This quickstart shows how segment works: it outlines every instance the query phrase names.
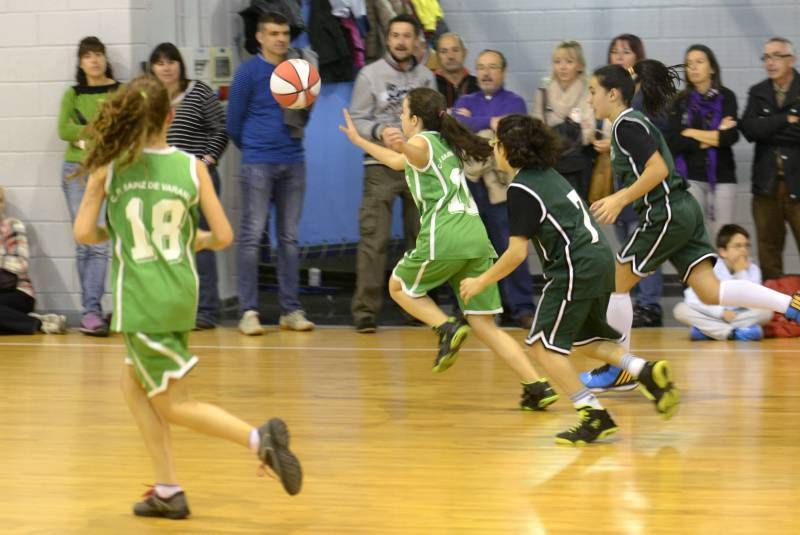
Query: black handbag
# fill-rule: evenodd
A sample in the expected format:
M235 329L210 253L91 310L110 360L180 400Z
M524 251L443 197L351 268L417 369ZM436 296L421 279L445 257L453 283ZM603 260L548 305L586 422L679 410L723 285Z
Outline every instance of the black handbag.
M18 276L10 271L0 268L0 292L8 292L16 290L18 282Z
M561 141L562 152L555 168L560 174L570 174L580 172L587 168L588 162L583 149L583 135L581 125L577 123L568 116L562 118L563 122L550 128L557 133ZM557 113L548 105L546 88L540 88L542 96L543 114L543 118L548 113Z

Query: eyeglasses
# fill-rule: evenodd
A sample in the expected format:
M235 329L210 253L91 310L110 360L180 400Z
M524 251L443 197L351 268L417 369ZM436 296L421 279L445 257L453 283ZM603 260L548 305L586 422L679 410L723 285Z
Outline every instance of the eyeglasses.
M496 137L492 137L494 138L489 139L488 143L490 147L494 148L499 142L499 139Z
M760 59L765 63L771 61L779 61L783 59L789 58L794 56L791 54L779 54L763 54Z

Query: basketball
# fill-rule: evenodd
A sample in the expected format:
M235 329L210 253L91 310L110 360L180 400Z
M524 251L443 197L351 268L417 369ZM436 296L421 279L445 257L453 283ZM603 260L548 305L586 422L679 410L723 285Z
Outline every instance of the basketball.
M270 90L276 101L283 107L291 109L303 109L308 107L314 102L321 88L321 81L317 69L307 61L302 59L290 59L282 62L275 67L270 79Z

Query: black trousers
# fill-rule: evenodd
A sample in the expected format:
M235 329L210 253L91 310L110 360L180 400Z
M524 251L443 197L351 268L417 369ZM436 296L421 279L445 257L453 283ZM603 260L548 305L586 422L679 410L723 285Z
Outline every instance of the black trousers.
M27 315L34 310L35 302L34 298L19 290L14 290L7 292L0 292L0 334L33 334L39 331L41 324L39 320Z

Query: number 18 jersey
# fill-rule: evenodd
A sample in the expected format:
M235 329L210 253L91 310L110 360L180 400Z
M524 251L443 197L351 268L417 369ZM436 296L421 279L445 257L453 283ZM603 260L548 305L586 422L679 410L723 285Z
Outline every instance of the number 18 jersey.
M479 214L477 206L469 191L460 160L437 132L426 131L417 134L428 143L430 157L424 168L417 168L406 162L405 177L412 196L420 213L421 228L416 241L416 254L429 260L457 260L489 257L497 258Z
M194 327L198 295L198 277L195 264L194 242L198 221L199 181L196 174L194 157L171 146L162 150L146 149L134 163L118 172L110 165L106 182L106 219L112 243L112 273L111 288L113 299L112 329L116 331L153 333L188 331Z

